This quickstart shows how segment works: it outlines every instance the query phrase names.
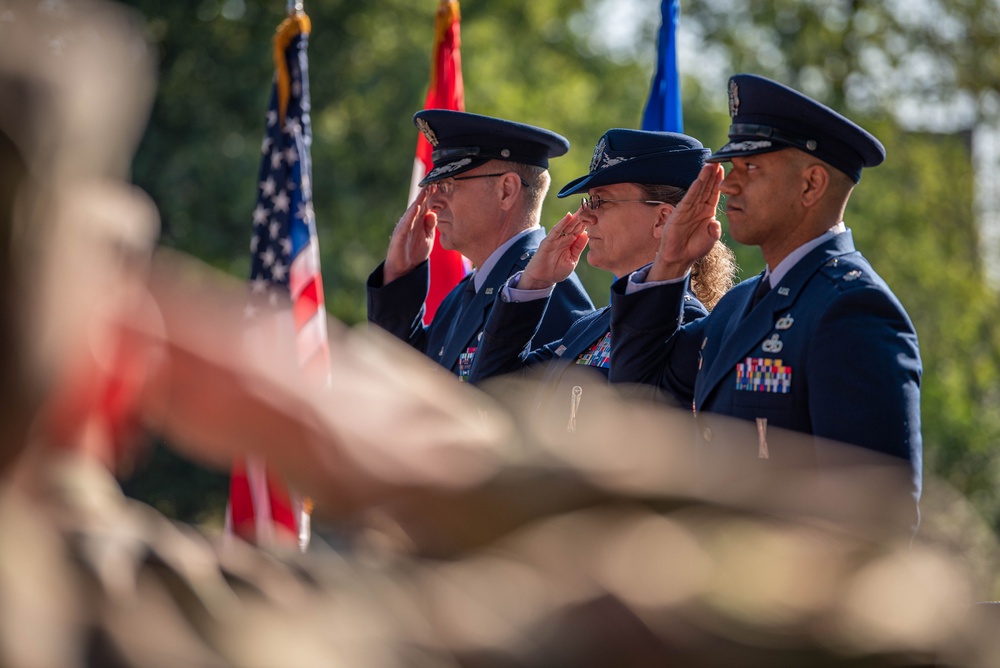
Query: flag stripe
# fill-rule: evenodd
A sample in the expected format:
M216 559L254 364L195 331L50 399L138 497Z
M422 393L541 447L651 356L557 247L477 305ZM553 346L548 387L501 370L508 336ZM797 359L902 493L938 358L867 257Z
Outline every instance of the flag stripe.
M317 315L321 299L319 281L314 278L307 284L306 284L293 303L293 309L296 329L300 331L306 323Z
M311 26L308 17L300 11L280 24L274 39L275 75L266 121L258 180L257 203L253 213L249 316L259 312L252 302L260 299L272 307L290 302L289 318L295 322L298 359L312 379L329 380L329 355L319 256L311 189L311 124L306 49ZM297 541L302 549L308 542L308 524L299 511L303 503L259 460L249 460L244 467L236 463L231 479L227 524L235 534L257 543Z

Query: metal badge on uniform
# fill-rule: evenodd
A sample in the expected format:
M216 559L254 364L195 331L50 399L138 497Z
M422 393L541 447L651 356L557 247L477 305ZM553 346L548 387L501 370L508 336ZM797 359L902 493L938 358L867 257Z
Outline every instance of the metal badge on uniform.
M574 386L571 391L571 400L570 415L566 429L568 433L574 433L576 429L577 416L581 400L582 400L583 388L580 386Z
M789 312L789 314L787 314L776 322L775 327L778 330L785 330L790 329L794 322L794 319Z
M431 145L433 147L438 147L439 142L435 134L426 120L418 117L415 122L420 131Z
M602 137L599 141L595 148L589 170L591 172L595 172L600 165L602 158L607 147L607 141L606 137Z
M748 357L736 366L736 390L787 394L791 392L792 368L783 364L781 359L761 358Z
M526 260L530 258L531 256L531 254L526 252L520 256L520 260Z
M862 273L860 270L855 269L848 272L843 276L843 281L852 281L856 280L861 277Z
M825 266L828 267L835 267L839 264L839 259L837 258L832 258L827 262Z
M567 348L563 345L560 345L553 353L560 358Z
M779 353L783 347L783 343L780 339L779 334L775 333L763 342L762 347L763 351L769 353Z
M767 418L762 418L758 417L756 420L759 440L758 445L758 458L763 459L769 459L769 451L766 439L767 422Z
M489 295L493 294L494 288L492 287L487 287L485 290L485 294L488 295Z
M790 292L788 287L780 287L777 289L777 293L781 296L788 296L789 292Z

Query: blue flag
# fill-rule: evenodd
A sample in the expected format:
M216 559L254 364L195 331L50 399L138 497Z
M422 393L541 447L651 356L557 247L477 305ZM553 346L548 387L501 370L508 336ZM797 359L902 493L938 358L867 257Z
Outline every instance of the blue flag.
M681 104L680 82L676 52L676 30L680 9L680 0L661 0L661 25L658 37L658 55L657 64L642 122L642 130L683 132L683 118Z

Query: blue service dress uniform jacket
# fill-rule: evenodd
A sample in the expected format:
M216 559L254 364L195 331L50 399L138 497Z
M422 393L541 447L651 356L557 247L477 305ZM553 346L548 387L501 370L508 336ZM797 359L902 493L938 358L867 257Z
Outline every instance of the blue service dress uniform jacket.
M753 445L733 444L744 453L760 459L776 456L767 450L762 427L779 427L818 436L813 454L820 465L839 456L836 448L827 447L825 439L852 444L900 458L911 464L914 495L920 497L922 450L919 392L922 369L915 328L900 302L855 247L849 230L816 247L795 265L752 309L751 302L760 277L742 282L723 297L709 317L678 327L684 284L667 284L625 295L627 276L613 285L612 312L613 343L611 381L653 384L694 408L696 415L721 414L755 422ZM697 433L703 444L714 436L711 427L700 427ZM691 374L690 359L697 359L696 372Z
M465 278L447 295L440 305L430 326L423 326L424 303L429 285L429 270L426 262L408 274L384 285L382 264L368 278L367 289L368 320L421 351L464 380L468 378L483 329L494 304L495 295L510 276L524 269L546 233L541 227L517 240L501 257L491 270L485 281L466 307L462 307L463 295L472 276ZM556 287L535 339L545 343L559 338L580 316L593 310L594 305L574 273Z
M608 384L610 368L611 305L594 310L574 322L559 340L534 348L537 328L545 313L548 298L521 302L509 302L500 294L487 322L469 380L474 384L492 377L513 373L540 372L539 409L564 420L575 429L577 420L586 413L584 407L589 394L587 386L591 383ZM704 317L707 313L705 307L691 292L684 294L684 322ZM583 368L591 373L584 374L570 371Z

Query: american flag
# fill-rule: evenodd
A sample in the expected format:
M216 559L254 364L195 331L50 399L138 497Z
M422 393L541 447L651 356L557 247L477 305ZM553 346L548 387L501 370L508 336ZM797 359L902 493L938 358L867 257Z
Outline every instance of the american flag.
M256 315L255 305L263 301L272 307L287 302L295 323L299 363L308 377L328 379L330 367L322 284L311 185L311 138L307 51L310 22L305 13L296 12L279 26L274 42L275 68L274 84L266 120L251 241L250 300L246 311L250 318ZM303 550L309 541L308 504L286 489L283 483L267 470L264 462L252 459L234 466L226 525L237 535L259 544L297 538Z

